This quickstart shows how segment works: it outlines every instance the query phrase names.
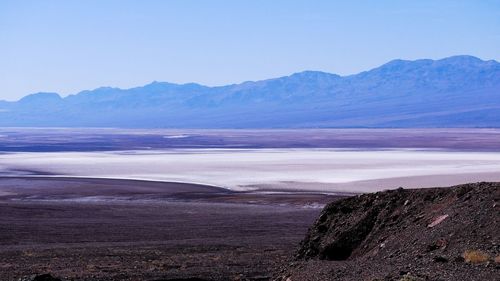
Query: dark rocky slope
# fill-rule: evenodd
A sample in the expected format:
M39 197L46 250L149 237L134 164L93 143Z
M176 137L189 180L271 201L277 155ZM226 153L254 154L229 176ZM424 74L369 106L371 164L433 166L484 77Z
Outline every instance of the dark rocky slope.
M499 215L500 183L476 183L444 188L409 190L401 189L361 195L331 203L325 207L320 216L302 242L295 258L276 273L275 280L292 281L325 280L500 280L500 238Z

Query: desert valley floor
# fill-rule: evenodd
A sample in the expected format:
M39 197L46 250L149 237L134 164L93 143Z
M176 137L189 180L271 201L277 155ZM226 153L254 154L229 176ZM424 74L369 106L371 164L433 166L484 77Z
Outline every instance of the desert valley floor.
M388 189L434 187L481 181L500 181L500 131L491 129L410 130L378 130L230 131L195 131L88 129L13 129L0 129L0 266L0 280L17 280L41 273L51 273L67 280L182 280L189 277L204 280L268 280L277 265L290 258L326 203L349 196Z

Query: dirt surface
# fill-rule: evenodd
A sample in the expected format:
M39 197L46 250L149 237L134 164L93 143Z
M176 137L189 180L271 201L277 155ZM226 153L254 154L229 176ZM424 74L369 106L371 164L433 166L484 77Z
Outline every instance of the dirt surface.
M500 215L500 183L483 183L442 188L407 190L402 189L361 195L337 201L326 206L300 246L295 257L277 271L274 279L286 281L343 280L500 280L500 274Z
M268 280L273 269L291 255L320 211L319 207L338 197L307 193L238 193L215 187L199 185L142 181L70 178L0 178L0 280L34 280L35 276L48 273L62 280Z

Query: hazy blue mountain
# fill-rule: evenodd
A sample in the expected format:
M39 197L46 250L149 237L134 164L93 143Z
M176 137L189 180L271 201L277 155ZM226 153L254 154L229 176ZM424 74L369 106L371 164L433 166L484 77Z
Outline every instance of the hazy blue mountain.
M413 61L395 60L374 69L354 75L344 76L315 71L307 71L280 78L216 87L209 87L193 83L183 85L161 82L154 82L145 86L128 89L104 87L63 98L54 93L40 93L29 95L16 102L0 101L0 126L65 126L124 127L219 128L353 127L500 127L500 64L495 61L484 61L471 56L455 56L439 60L426 59Z

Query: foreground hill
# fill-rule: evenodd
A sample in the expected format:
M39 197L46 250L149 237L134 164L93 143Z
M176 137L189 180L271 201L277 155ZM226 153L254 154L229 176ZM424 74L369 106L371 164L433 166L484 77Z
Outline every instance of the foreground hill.
M180 128L290 128L313 127L500 127L500 64L495 61L485 61L469 56L456 56L439 60L426 59L413 61L395 60L372 70L349 76L344 76L314 71L307 71L279 78L218 87L209 87L193 83L181 85L161 82L155 82L138 88L122 89L105 87L62 98L57 93L40 93L27 96L16 102L0 101L0 126L132 127L149 128L161 127Z
M500 183L478 183L445 188L410 190L397 190L361 195L337 201L327 205L301 244L295 259L281 269L275 280L285 281L342 280L497 280L500 275L500 256L499 217Z

